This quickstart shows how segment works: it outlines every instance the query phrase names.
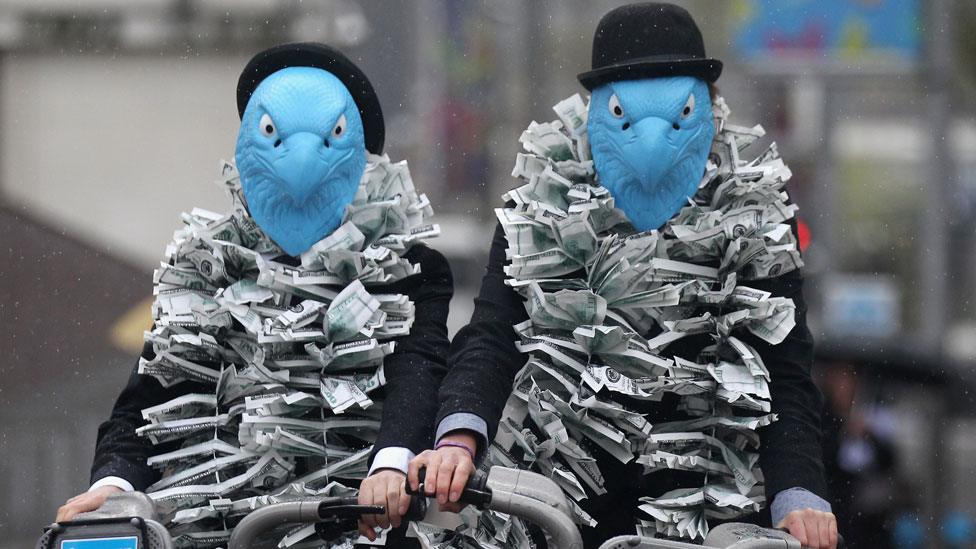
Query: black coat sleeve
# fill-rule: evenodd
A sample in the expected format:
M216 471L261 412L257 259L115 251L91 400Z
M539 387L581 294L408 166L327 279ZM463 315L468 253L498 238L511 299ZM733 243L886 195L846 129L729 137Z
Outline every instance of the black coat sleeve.
M794 271L775 279L743 282L743 285L770 292L775 296L791 298L796 306L796 325L786 339L778 345L771 345L750 334L742 338L758 351L769 371L771 379L769 384L772 411L778 415L778 420L760 430L760 464L765 476L767 502L771 500L781 491L794 487L804 488L825 499L827 494L821 446L823 398L811 375L813 356L813 339L806 321L806 306L803 296L803 279L800 271Z
M178 441L154 445L147 439L136 435L136 429L146 424L141 413L142 409L162 403L193 391L197 384L182 382L165 389L153 376L138 374L138 362L133 369L127 384L116 401L109 418L99 426L94 459L91 471L91 482L110 476L117 476L131 483L138 492L159 480L160 474L145 463L150 456L174 450L178 447ZM149 361L155 356L148 342L143 349L142 356Z
M527 359L515 347L517 336L512 326L528 318L522 299L517 292L505 284L506 275L503 270L506 263L505 252L508 244L500 223L495 230L486 270L479 295L475 299L475 308L470 323L456 334L451 344L448 373L439 392L440 408L437 415L437 423L450 414L462 412L475 414L486 421L489 441L494 437L505 404L511 392L515 376Z
M438 252L421 244L412 248L405 257L420 265L421 273L410 277L390 286L389 291L408 295L415 305L415 320L409 334L397 340L394 352L383 361L386 383L380 432L374 446L373 455L384 447L405 447L417 454L432 446L434 418L437 412L436 391L446 373L449 342L446 325L450 301L453 294L453 280L448 261Z

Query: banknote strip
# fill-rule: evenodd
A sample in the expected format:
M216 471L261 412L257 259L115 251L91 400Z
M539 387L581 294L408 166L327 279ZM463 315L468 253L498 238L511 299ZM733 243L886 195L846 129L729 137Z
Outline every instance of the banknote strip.
M515 326L516 346L527 358L517 376L488 459L490 463L533 470L553 478L573 504L579 525L593 525L585 510L589 498L606 493L605 470L629 463L639 463L650 479L668 469L698 473L699 483L654 497L643 497L636 512L638 533L703 540L710 520L732 518L756 511L765 503L757 455L760 429L777 419L771 412L770 372L754 341L776 346L789 338L796 324L796 306L790 299L757 289L764 280L789 274L803 267L794 229L797 211L784 189L792 175L774 143L752 154L765 132L761 126L731 125L723 98L712 103L717 132L697 194L661 229L637 233L596 178L586 136L587 101L577 94L554 105L557 121L530 124L518 139L524 151L517 154L512 174L519 182L503 196L507 206L494 211L508 242L505 282L524 297L528 320ZM511 536L496 534L517 521L486 511L473 529L460 534L470 546L516 547ZM453 540L434 528L417 530L426 547L449 547ZM654 424L644 411L665 402L677 408L670 421Z
M355 495L355 491L339 481L354 484L366 474L367 462L381 423L384 358L396 350L395 338L410 334L416 308L408 296L390 291L392 283L420 274L420 266L410 260L409 250L417 243L440 234L429 198L415 188L406 164L370 154L359 188L339 227L297 258L288 258L249 216L235 165L222 161L217 182L230 195L230 207L224 214L196 208L181 216L183 227L175 232L153 277L153 327L144 336L152 351L139 359L138 373L152 376L178 396L142 411L144 423L136 432L151 443L171 445L147 459L162 475L147 491L163 511L177 547L208 548L225 547L233 526L248 512L271 503L329 495ZM314 531L282 531L281 547L317 547ZM350 548L356 535L351 531L346 542Z

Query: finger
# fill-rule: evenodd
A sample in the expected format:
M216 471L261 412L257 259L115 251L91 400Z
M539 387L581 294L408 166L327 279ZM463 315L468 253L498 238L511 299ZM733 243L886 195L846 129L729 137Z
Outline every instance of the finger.
M360 488L359 501L361 505L373 505L374 501L372 498L372 486L361 486ZM361 515L359 520L371 529L376 527L376 515L370 514L368 515Z
M375 515L376 519L376 524L381 528L385 529L389 528L390 524L388 513L386 487L386 482L381 482L374 487L373 498L374 503L384 507L384 513Z
M372 486L372 494L371 505L384 506L384 513L369 515L370 520L372 526L382 528L388 528L388 520L386 516L385 505L385 483L379 482Z
M832 513L829 513L829 545L830 549L836 549L838 544L838 537L839 537L836 518Z
M411 496L402 488L399 497L398 513L402 518L408 512L411 500Z
M470 461L463 460L455 470L449 489L450 489L449 500L451 503L458 502L465 486L471 473L472 466Z
M429 457L424 485L425 485L425 492L427 496L434 496L436 491L436 480L441 462L440 455L435 453Z
M376 537L375 531L370 527L361 519L358 524L359 533L364 536L368 538L370 541L374 541Z
M77 504L74 504L66 506L64 518L61 520L67 521L72 520L80 514L87 512L91 510L86 506L82 506Z
M831 546L830 541L830 521L826 514L822 514L819 519L818 526L819 547L823 549L830 549Z
M419 472L420 468L426 465L427 459L427 451L425 451L409 462L407 480L412 491L417 491L419 486Z
M402 483L397 482L393 479L389 479L387 486L386 500L387 516L391 527L398 528L401 524L400 501L401 489Z
M363 481L360 486L360 490L357 498L359 505L372 505L376 502L373 498L373 484L376 479L370 478ZM360 522L366 526L367 530L375 536L373 529L377 526L375 515L360 515ZM371 534L364 533L367 537Z
M75 502L73 503L67 503L59 509L56 521L59 522L72 520L76 516L81 513L93 510L95 507L89 504L85 504L85 502Z
M801 544L801 545L809 547L809 538L806 529L802 520L795 518L788 519L788 530Z
M357 501L359 505L370 505L373 503L370 499L372 492L371 486L372 480L371 478L367 478L362 481L360 485L360 489L357 495Z
M436 478L436 490L438 503L442 506L447 502L452 478L457 465L455 461L449 461L451 462L442 463L438 471L438 474Z
M818 525L816 519L812 517L806 513L802 521L808 538L807 543L808 546L813 548L820 549L821 548Z

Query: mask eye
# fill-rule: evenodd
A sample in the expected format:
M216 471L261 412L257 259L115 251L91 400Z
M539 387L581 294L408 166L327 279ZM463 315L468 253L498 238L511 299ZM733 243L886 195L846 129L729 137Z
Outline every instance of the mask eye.
M259 127L261 132L264 136L269 137L273 136L276 132L276 128L270 116L266 112L261 118L259 122Z
M616 118L622 118L624 115L624 111L621 106L616 94L612 94L610 98L608 107L611 114Z
M345 114L341 115L332 131L332 136L336 137L340 137L344 134L346 127L346 119Z
M683 121L684 120L688 119L694 111L695 107L695 98L693 94L691 94L682 110L680 117Z

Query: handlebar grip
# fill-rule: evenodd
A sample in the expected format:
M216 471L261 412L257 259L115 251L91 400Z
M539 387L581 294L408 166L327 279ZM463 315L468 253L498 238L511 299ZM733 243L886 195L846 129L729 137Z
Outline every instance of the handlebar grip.
M485 488L487 481L487 473L479 469L472 473L465 485L460 496L459 501L464 504L470 504L482 509L486 507L491 500L491 492ZM426 476L426 467L421 467L418 473L418 490L412 490L408 483L406 487L406 492L411 495L416 496L426 496L425 490Z
M359 505L357 497L339 497L325 499L320 502L317 511L319 518L323 520L333 518L354 518L358 519L361 515L382 514L386 511L382 505Z
M842 535L842 534L838 533L837 549L846 549L846 544ZM789 533L788 529L784 528L778 528L776 529L784 532ZM807 549L807 547L803 545L803 549Z

